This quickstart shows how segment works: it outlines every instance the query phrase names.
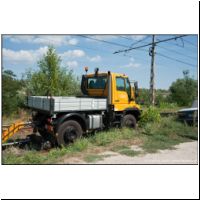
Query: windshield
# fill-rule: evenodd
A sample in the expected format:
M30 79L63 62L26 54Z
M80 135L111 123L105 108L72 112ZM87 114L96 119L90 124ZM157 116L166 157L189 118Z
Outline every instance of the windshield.
M91 77L93 78L88 78L88 89L104 89L106 87L107 77Z

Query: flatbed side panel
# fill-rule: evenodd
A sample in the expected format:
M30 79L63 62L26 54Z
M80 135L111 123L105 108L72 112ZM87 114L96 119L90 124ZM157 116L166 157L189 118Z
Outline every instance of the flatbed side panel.
M47 111L51 112L49 111L51 111L50 104L50 99L45 97L33 96L29 97L28 98L28 107L37 109Z
M106 99L87 98L79 98L74 97L70 98L55 98L55 102L54 111L65 111L67 110L72 111L77 110L81 111L86 110L106 110Z
M77 111L102 110L106 110L107 104L107 99L105 98L94 98L74 97L52 97L51 99L43 96L30 96L29 98L28 96L28 101L27 106L30 108L38 110L45 111L52 113L52 111L54 112L73 111Z

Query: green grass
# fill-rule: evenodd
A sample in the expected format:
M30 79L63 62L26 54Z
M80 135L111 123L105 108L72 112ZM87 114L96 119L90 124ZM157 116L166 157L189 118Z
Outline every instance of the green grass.
M109 157L111 155L102 155L94 154L90 154L84 157L84 161L89 162L87 163L92 163L96 162L100 160L102 160L106 157Z
M37 151L24 151L20 154L7 150L3 152L3 164L42 164L55 163L64 156L75 156L79 154L84 154L87 162L94 162L99 159L103 159L103 157L98 155L94 155L94 150L98 148L102 149L102 151L108 150L112 150L128 156L136 156L141 152L135 151L130 149L127 145L139 140L141 148L143 148L144 152L149 152L153 153L161 149L171 149L176 145L180 143L189 141L194 140L198 140L198 127L188 126L186 124L179 122L173 117L164 117L166 118L161 118L160 122L150 122L141 127L136 130L128 129L113 129L106 131L99 132L91 136L86 137L79 139L73 144L66 147L52 149L48 152L44 153Z
M3 164L41 164L45 162L48 158L39 154L37 153L39 152L32 151L28 151L26 152L22 155L21 156L17 156L11 152L9 152L5 155L3 157Z
M130 149L130 147L122 145L123 146L116 146L112 148L112 152L113 151L117 152L123 155L130 156L131 157L139 155L141 152L139 151L137 151Z
M142 132L146 137L144 137L144 142L142 146L142 147L146 152L150 152L153 153L160 149L169 149L173 148L173 146L178 144L184 142L190 141L191 139L196 140L198 139L197 128L192 127L176 121L174 117L169 117L167 118L162 118L161 122L159 123L153 123L149 124L149 123L144 126Z
M128 129L124 128L126 129L114 129L107 131L101 132L100 134L99 132L94 135L93 137L89 138L89 140L93 145L100 146L108 146L110 144L119 140L126 140L135 138L137 136L137 132L136 130Z

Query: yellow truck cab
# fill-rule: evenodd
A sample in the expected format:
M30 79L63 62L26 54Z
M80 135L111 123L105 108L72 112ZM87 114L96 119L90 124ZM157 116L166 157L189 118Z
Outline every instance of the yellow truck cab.
M134 89L132 88L128 77L124 74L113 73L109 71L107 72L99 72L98 67L93 74L87 74L88 69L86 67L86 74L82 75L81 87L82 95L77 97L35 96L29 96L27 99L27 106L33 111L33 115L32 119L35 132L39 132L45 141L50 141L52 145L66 145L72 142L77 138L82 136L82 135L92 131L106 129L113 127L121 127L125 126L135 128L136 124L140 117L140 106L135 102L138 92L137 84L134 85Z
M95 74L91 74L83 75L82 82L82 90L83 94L88 96L95 97L108 97L108 88L109 90L108 78L110 75L111 83L111 102L110 102L114 107L114 111L123 111L127 109L140 109L140 107L135 101L136 96L134 92L128 77L124 74L114 73L99 73L97 69L97 71Z

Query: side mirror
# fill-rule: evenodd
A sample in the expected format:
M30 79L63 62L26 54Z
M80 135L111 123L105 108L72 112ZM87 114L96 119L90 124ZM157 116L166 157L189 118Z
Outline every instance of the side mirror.
M139 95L138 82L136 82L138 81L134 82L134 88L135 90L134 89L135 93L135 97L137 98Z

